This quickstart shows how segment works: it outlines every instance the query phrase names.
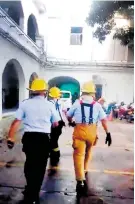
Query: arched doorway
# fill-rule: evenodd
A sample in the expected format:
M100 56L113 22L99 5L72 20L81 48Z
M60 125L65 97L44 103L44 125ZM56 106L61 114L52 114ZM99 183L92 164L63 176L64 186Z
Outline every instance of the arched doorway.
M36 74L35 72L31 74L33 75L30 76L29 84L29 87L31 87L31 85L34 79L35 80L37 78L38 78L37 72ZM29 96L31 99L32 96L32 92L30 90L29 92Z
M58 87L59 88L64 91L70 91L72 95L72 104L80 95L80 86L79 82L75 79L71 77L65 76L61 76L59 77L54 78L50 80L49 79L48 85L49 83L49 88L53 87L54 86Z
M24 85L25 83L24 76L21 65L20 65L18 61L14 59L12 59L7 63L3 72L2 79L2 111L4 112L18 108L18 105L20 101L24 99Z
M28 36L35 42L36 42L36 37L39 33L38 32L38 27L36 19L34 15L32 14L31 14L28 19L28 22L27 27L28 25L27 32Z

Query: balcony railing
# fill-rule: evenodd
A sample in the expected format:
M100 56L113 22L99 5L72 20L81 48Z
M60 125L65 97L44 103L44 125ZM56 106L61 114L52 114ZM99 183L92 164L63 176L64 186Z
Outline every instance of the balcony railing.
M60 59L49 57L47 59L48 63L49 62L56 65L62 65L69 66L69 65L76 66L83 66L81 65L85 66L83 65L88 66L96 66L94 65L101 66L110 66L123 67L127 66L133 68L134 64L133 62L121 61L103 61L105 60L101 61L100 60L84 61L76 61L65 59Z
M83 62L71 61L64 59L47 58L47 62L48 62L46 69L51 70L59 69L61 71L95 71L95 70L100 72L105 71L114 72L121 71L125 71L126 68L126 71L133 72L134 70L134 64L126 61L91 61Z

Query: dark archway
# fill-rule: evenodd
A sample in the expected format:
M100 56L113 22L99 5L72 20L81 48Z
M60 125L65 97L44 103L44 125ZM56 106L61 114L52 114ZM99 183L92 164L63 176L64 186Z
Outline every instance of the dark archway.
M25 82L23 72L21 67L19 63L19 62L14 59L12 59L7 63L3 72L2 79L2 108L3 112L7 112L5 111L11 109L15 109L18 107L19 101L24 99L24 86Z
M20 22L20 14L18 10L16 10L13 6L9 8L8 10L8 14L19 26Z
M21 1L0 1L0 5L6 12L16 23L16 24L20 26L20 19L25 17L24 16L24 15Z
M27 33L30 38L35 42L36 42L36 37L38 34L38 27L36 19L34 15L32 14L31 14L28 19L27 29Z
M75 79L71 77L65 76L59 76L61 77L56 77L50 80L49 79L48 85L49 83L49 88L53 87L54 86L55 86L61 89L61 90L70 91L72 95L72 102L73 102L78 98L80 97L80 86L79 82Z
M37 72L36 74L35 72L31 74L33 75L30 76L29 84L29 87L31 87L31 85L34 79L35 80L37 78L38 78ZM31 99L32 95L31 91L29 91L29 92L29 96Z

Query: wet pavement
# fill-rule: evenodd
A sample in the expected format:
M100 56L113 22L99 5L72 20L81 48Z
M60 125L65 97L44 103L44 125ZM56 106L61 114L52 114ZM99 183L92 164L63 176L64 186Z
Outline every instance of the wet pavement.
M75 187L76 183L75 180L72 156L72 142L71 137L73 129L68 127L64 128L63 133L61 137L59 142L61 150L61 160L59 166L55 171L56 171L54 175L50 175L49 163L40 194L41 204L128 204L134 204L134 185L133 187L134 180L133 147L134 149L133 142L134 144L133 124L130 124L117 121L109 123L110 132L112 133L113 140L113 144L111 147L107 147L104 143L105 137L105 133L100 125L98 130L100 139L99 140L97 146L93 148L93 157L92 161L89 166L89 172L86 179L89 187L89 193L88 197L79 200L76 198ZM17 142L13 150L8 150L5 141L0 145L0 204L16 204L19 200L23 198L22 193L21 193L24 188L25 184L25 179L23 173L23 168L25 157L21 150L21 141L22 129L16 134ZM8 128L12 120L11 118L10 121L5 120L0 128L1 128L1 131L5 138L7 134ZM37 168L36 163L35 166Z

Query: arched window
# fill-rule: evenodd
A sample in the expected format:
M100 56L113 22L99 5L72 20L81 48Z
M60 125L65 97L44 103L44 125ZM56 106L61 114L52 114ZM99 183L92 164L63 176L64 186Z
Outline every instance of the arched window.
M28 23L27 27L28 25L27 33L30 38L35 42L36 42L36 37L38 34L38 27L37 22L35 16L31 14L28 19Z

